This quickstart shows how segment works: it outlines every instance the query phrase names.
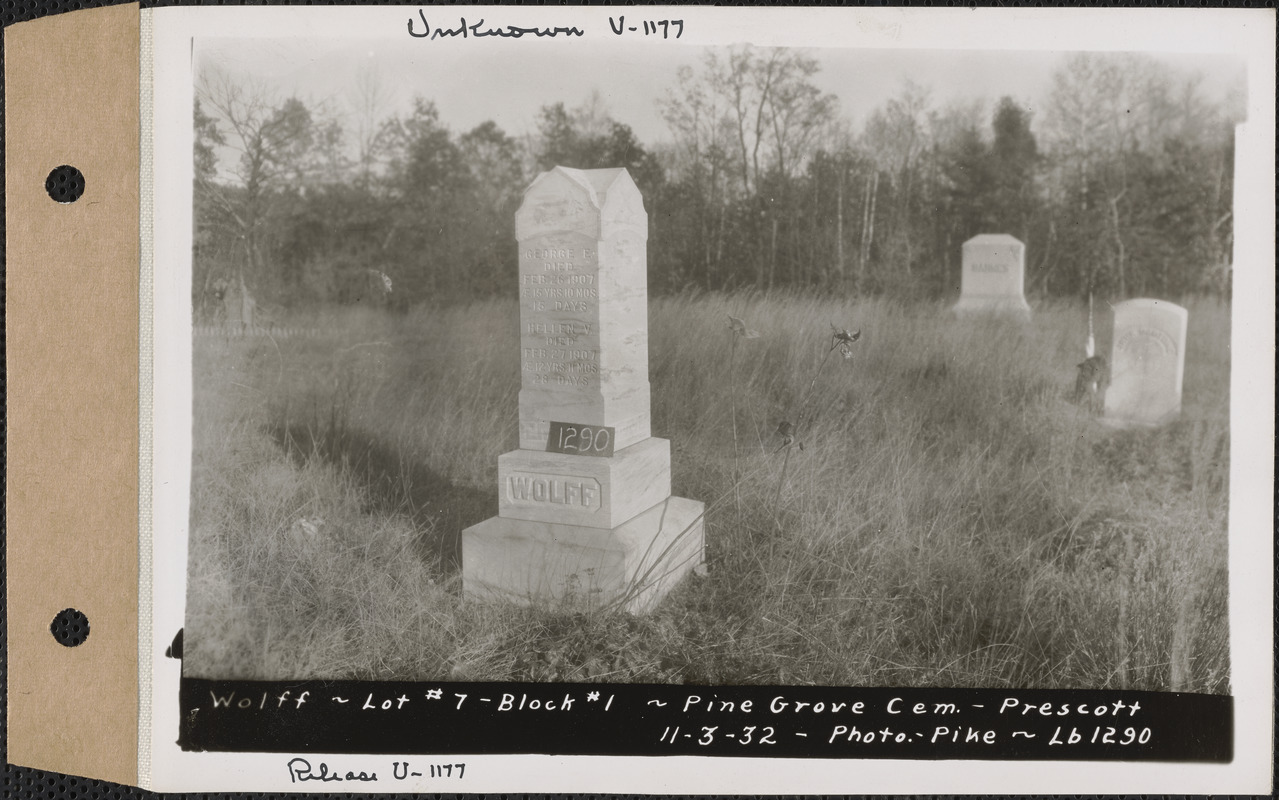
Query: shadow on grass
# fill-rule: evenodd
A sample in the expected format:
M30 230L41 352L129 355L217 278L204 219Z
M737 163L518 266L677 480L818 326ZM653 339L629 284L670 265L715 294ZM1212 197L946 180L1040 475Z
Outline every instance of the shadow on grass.
M422 533L423 555L437 561L447 578L461 572L461 531L497 514L497 494L455 484L447 478L417 462L397 448L361 430L343 426L327 425L315 426L274 418L267 429L271 437L298 464L316 457L347 472L365 489L371 505L367 512L408 514Z

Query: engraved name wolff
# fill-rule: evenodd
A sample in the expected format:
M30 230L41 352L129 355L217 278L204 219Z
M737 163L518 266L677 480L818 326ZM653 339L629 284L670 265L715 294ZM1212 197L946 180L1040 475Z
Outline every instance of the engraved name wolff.
M514 505L529 506L558 505L584 509L593 512L599 510L601 490L597 479L585 477L545 475L523 472L511 472L505 485L508 498Z

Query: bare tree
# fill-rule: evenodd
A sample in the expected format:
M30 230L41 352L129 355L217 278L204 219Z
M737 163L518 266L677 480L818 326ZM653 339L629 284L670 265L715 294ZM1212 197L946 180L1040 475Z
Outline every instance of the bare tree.
M820 136L836 120L837 100L834 95L822 93L810 80L821 69L817 60L795 51L783 51L783 56L777 61L773 89L765 104L770 124L771 143L774 154L774 168L779 175L788 178L794 177L803 166Z
M335 142L340 141L340 130L329 124L319 131L309 108L295 96L281 101L261 84L241 82L223 73L206 73L198 83L196 95L201 107L209 109L215 121L211 127L239 158L226 169L227 183L216 179L211 173L197 174L197 189L235 225L238 237L244 246L244 259L239 268L238 281L241 285L261 279L265 271L263 252L264 223L269 214L273 193L291 181L300 186L309 167L313 166L317 137L326 145L322 150L331 152Z
M898 255L893 258L906 274L910 274L914 257L912 238L908 223L916 175L916 162L930 146L930 91L911 80L906 80L899 95L889 100L882 109L876 110L867 121L864 137L866 146L877 162L876 177L871 186L869 226L874 224L874 207L878 190L878 175L881 171L887 175L890 183L892 205L888 211L888 229L884 237Z
M722 260L727 238L727 213L730 201L740 190L736 183L733 153L736 148L734 129L725 99L709 82L690 67L684 66L677 71L677 83L671 94L659 101L659 108L674 137L672 178L685 181L693 195L701 276L709 288Z
M362 188L369 189L378 166L388 155L388 112L393 100L393 93L386 84L376 64L368 60L357 69L353 84L347 94L347 100L353 121L351 128L355 146L355 163L357 170L357 182Z
M755 48L750 45L707 53L699 71L681 69L675 94L662 105L663 114L680 143L677 152L691 162L678 172L692 176L700 201L713 203L720 211L714 233L708 229L703 215L704 253L707 264L717 262L727 224L724 215L733 206L737 224L757 240L756 281L769 285L776 279L782 226L796 205L787 195L815 152L821 135L836 120L835 96L821 92L812 82L820 63L801 51L785 48ZM793 279L799 266L792 256L789 268Z

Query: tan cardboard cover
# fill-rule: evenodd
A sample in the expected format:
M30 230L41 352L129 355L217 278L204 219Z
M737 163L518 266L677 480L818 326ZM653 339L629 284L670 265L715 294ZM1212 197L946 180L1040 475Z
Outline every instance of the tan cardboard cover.
M5 30L7 457L8 760L19 765L125 783L136 783L138 735L138 537L139 5L133 4L79 11L18 24ZM58 204L43 188L51 170L65 163L85 174L86 190L76 203ZM51 634L51 622L65 608L77 608L89 618L90 634L82 645L64 648Z

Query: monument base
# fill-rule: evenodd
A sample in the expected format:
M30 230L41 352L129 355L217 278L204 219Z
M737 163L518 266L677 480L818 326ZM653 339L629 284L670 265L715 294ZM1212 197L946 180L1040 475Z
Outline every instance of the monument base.
M1160 428L1175 422L1180 416L1180 411L1176 410L1157 418L1140 418L1102 415L1097 417L1098 423L1107 428L1118 430L1150 430Z
M961 297L951 309L952 313L959 315L974 314L1000 314L1014 316L1024 319L1029 319L1031 315L1031 310L1028 304L1023 298L991 296L975 296Z
M462 531L463 592L468 597L507 600L522 604L561 604L566 606L596 608L616 603L633 614L649 611L703 558L703 502L672 496L611 530L567 524L494 517Z

